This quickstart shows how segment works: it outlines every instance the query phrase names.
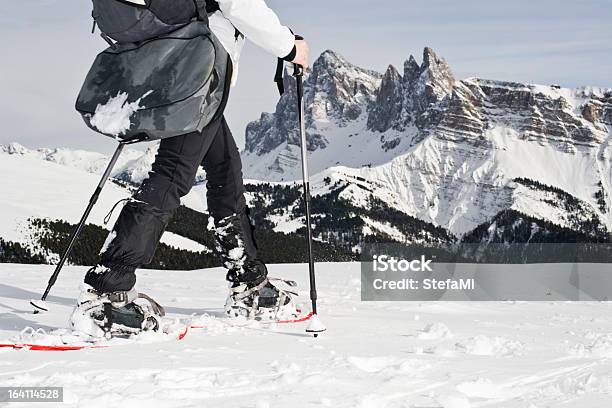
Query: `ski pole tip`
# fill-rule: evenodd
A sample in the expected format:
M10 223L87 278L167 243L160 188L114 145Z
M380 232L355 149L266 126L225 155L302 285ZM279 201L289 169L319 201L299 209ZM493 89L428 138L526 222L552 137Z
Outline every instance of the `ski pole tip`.
M37 314L43 312L47 312L49 309L46 302L42 300L36 300L32 299L34 300L30 300L30 304L34 307L34 312L32 313Z
M310 320L308 327L306 328L306 332L314 335L315 339L321 333L326 331L327 329L316 314L315 313Z

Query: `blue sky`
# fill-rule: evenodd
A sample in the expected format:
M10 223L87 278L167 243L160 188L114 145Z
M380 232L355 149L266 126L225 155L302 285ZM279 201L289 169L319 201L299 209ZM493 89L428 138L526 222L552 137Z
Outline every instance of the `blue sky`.
M333 49L357 65L382 71L390 64L398 66L413 53L419 61L424 46L430 46L448 61L457 78L476 76L495 79L568 86L592 85L612 88L612 0L515 0L511 1L481 0L395 0L383 1L345 0L321 1L267 0L284 22L309 39L315 56L326 49ZM106 45L99 37L91 35L90 0L1 0L0 5L0 54L2 59L0 81L0 118L2 125L0 143L17 141L29 147L67 146L109 152L115 143L87 129L72 106L82 80L95 56ZM244 127L262 112L273 110L277 95L272 80L275 59L250 44L243 57L238 85L233 91L226 115L240 147L244 141Z

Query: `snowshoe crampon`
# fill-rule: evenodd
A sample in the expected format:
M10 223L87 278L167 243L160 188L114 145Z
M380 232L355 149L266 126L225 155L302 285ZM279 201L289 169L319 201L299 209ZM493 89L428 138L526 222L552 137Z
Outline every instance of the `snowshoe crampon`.
M246 283L230 286L230 293L226 301L225 310L226 315L231 318L245 318L250 320L265 321L274 321L297 318L299 316L299 312L295 304L294 298L299 295L292 290L298 285L294 281L270 278L266 278L259 284L251 286Z
M134 290L127 292L117 292L101 294L88 286L83 289L70 319L70 325L72 330L83 333L92 337L104 337L108 338L116 336L137 334L146 331L158 331L162 326L162 319L165 314L164 308L147 295L139 293Z

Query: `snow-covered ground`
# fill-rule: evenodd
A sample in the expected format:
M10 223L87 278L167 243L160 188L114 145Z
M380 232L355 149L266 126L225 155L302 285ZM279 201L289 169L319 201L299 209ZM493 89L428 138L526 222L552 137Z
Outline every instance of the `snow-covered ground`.
M367 407L435 407L454 408L477 407L607 407L612 405L612 303L493 302L489 303L370 303L360 302L359 264L318 264L321 316L329 331L317 339L304 335L304 323L267 329L255 326L237 327L219 318L226 291L222 270L205 270L188 272L140 271L138 288L162 302L172 316L211 315L200 320L209 328L193 331L182 341L129 344L108 349L68 352L42 352L0 349L0 386L65 386L65 403L57 406L78 407ZM51 313L33 316L28 301L42 291L53 266L4 265L0 265L0 340L17 336L24 327L51 329L64 327L86 267L67 267L53 292ZM271 274L299 280L303 303L307 305L307 269L305 265L272 265Z

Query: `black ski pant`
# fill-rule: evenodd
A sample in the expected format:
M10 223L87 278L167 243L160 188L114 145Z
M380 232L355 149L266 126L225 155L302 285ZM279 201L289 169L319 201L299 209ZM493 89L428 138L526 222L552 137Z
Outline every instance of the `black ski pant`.
M216 224L228 217L241 217L244 228L243 234L245 250L251 259L257 259L256 247L247 213L242 176L242 166L239 152L224 117L208 125L201 133L197 132L162 140L150 173L132 199L123 208L101 254L100 264L108 268L104 273L88 272L85 278L85 282L101 293L130 290L134 287L136 280L135 269L151 262L160 239L175 210L180 206L180 199L191 190L199 166L203 167L207 175L207 200L209 213L213 216ZM207 228L202 225L198 228Z

